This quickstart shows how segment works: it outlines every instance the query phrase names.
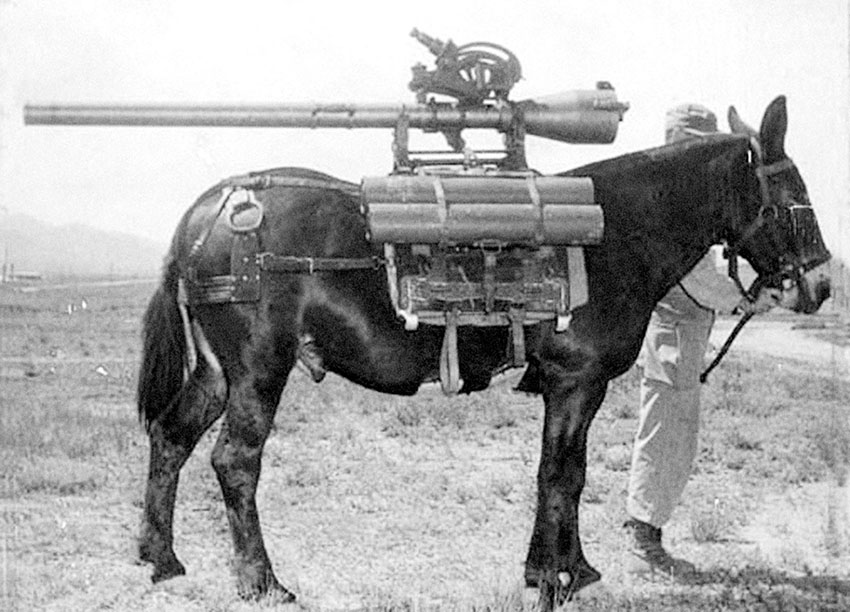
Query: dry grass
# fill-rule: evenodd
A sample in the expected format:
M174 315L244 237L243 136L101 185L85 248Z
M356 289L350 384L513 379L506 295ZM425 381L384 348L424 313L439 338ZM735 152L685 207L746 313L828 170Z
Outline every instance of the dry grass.
M410 400L370 393L332 376L318 386L297 370L291 378L266 450L258 500L266 541L279 575L310 610L491 610L534 610L534 593L521 588L522 567L533 516L542 407L539 400L512 393L519 372L500 378L485 393L448 400L432 385ZM208 460L217 427L205 438L185 468L178 497L175 548L190 572L186 577L151 586L148 568L135 565L132 554L146 472L146 440L136 422L133 396L140 315L152 286L19 294L0 291L0 610L286 610L272 602L248 603L238 600L229 570L230 544L220 493ZM630 583L621 569L627 546L621 529L629 447L634 430L638 375L634 369L615 382L591 432L588 481L581 509L586 555L606 576L604 584L581 598L580 610L842 610L850 608L850 537L845 484L850 445L846 405L849 384L809 365L733 351L705 389L701 443L696 472L664 537L675 553L696 561L702 572L692 584ZM67 307L84 297L89 308L68 314Z

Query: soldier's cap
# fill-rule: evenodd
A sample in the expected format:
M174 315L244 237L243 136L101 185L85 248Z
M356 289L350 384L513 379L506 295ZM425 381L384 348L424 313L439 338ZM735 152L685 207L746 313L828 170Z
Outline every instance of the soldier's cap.
M716 115L709 109L699 104L690 103L677 106L667 111L665 119L665 143L671 143L688 138L718 131Z

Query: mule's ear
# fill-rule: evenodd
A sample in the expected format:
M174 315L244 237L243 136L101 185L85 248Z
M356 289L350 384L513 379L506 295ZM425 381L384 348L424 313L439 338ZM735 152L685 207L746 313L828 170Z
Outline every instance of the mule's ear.
M760 141L762 146L765 162L770 163L781 160L786 157L784 150L784 141L787 129L787 113L785 96L780 95L772 101L765 112L760 129Z
M732 133L737 134L744 134L751 137L758 137L758 132L744 122L740 117L734 106L730 106L728 112L728 116L727 116L730 127Z

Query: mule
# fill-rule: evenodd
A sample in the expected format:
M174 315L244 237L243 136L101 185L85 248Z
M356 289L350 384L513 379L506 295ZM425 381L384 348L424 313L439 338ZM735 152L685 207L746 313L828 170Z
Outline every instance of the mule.
M758 133L742 122L734 108L729 109L730 132L632 153L575 169L565 175L591 177L606 221L602 243L584 249L589 301L574 311L568 329L558 333L553 322L527 326L527 367L517 389L542 395L545 408L536 513L526 564L526 582L538 586L544 610L601 578L584 556L579 533L579 501L585 481L587 432L612 380L634 364L654 305L717 243L746 258L759 275L760 283L783 288L783 306L799 312L814 312L827 295L825 279L816 286L807 280L813 268L829 259L811 210L804 181L784 150L787 117L785 99L780 96L767 107ZM205 431L223 415L224 421L210 458L222 490L235 551L235 573L239 594L249 598L273 593L284 602L296 597L276 577L262 537L255 496L263 452L288 375L301 356L364 387L387 393L414 395L422 384L438 377L443 328L425 325L408 332L390 302L386 272L379 267L263 274L257 302L192 304L181 318L180 283L188 274L227 275L230 269L233 232L217 221L216 202L225 182L204 193L180 221L167 258L163 280L150 302L144 320L144 350L138 386L138 409L150 439L150 463L139 544L140 559L152 563L154 582L186 573L173 550L172 518L180 469ZM355 186L311 170L284 168L258 174L298 180L263 191L265 217L258 231L265 250L294 256L366 259L379 255L368 241ZM492 375L510 366L508 327L461 328L458 333L460 371L465 393L486 388ZM197 363L187 369L187 338L197 346Z

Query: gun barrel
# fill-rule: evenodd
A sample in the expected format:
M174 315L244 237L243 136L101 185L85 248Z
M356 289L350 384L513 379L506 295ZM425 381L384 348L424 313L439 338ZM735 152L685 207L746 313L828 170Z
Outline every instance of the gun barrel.
M520 112L527 133L563 142L582 143L606 143L614 140L619 122L628 105L617 101L612 89L570 91L546 100L527 100L520 103L462 108L452 104L373 104L369 105L339 104L221 105L195 105L51 104L25 105L24 122L29 125L241 127L356 128L392 128L405 116L410 127L431 131L472 128L508 130Z

